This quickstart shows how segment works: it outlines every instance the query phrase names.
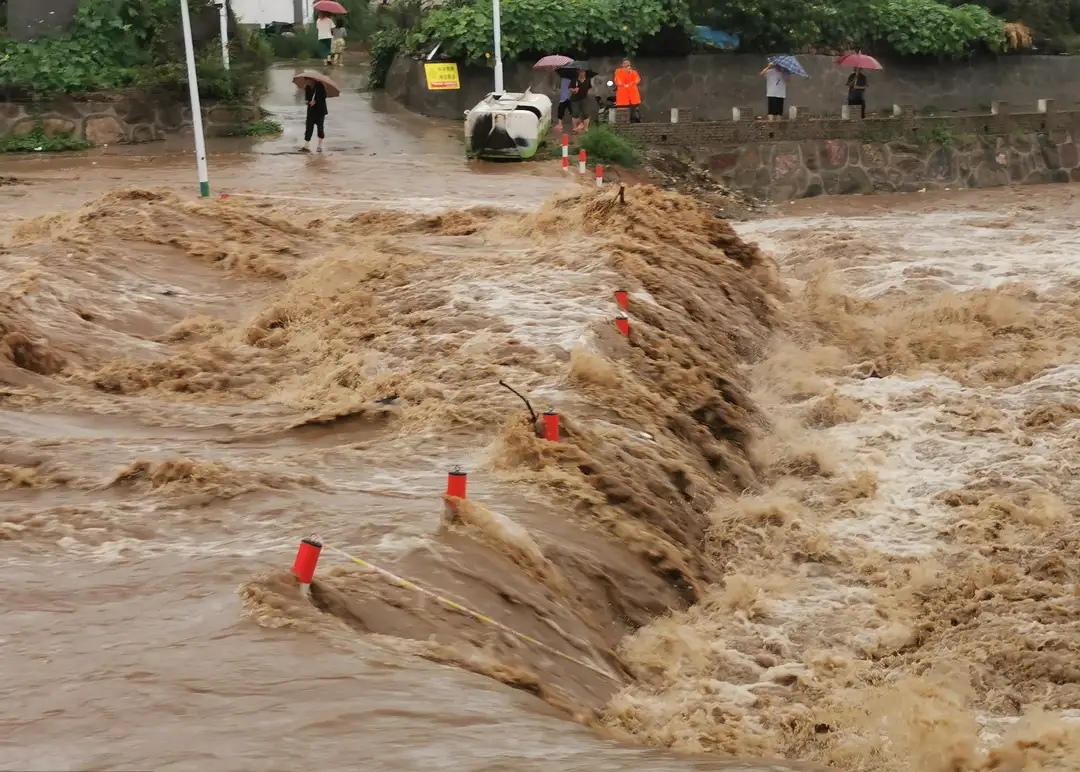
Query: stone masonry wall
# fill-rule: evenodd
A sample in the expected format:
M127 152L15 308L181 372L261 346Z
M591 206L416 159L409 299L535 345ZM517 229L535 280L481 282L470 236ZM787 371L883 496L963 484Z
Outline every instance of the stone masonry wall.
M47 135L69 134L87 140L96 145L143 142L164 139L166 135L189 129L193 123L190 106L173 98L165 101L159 96L132 93L88 98L85 102L69 99L40 103L0 102L0 135L24 135L31 132L39 121ZM204 102L202 106L204 129L207 136L218 136L234 132L239 125L260 120L261 114L257 107Z
M828 194L855 194L983 187L1056 182L1080 182L1080 111L1008 114L1007 106L997 105L999 114L931 118L911 116L892 119L845 120L817 119L770 122L762 120L663 124L615 124L618 130L651 147L688 153L723 183L758 197L778 201Z

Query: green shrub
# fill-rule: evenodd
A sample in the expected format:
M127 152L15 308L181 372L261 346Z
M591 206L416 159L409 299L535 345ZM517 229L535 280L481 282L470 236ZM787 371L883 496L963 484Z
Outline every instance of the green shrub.
M0 84L36 95L106 91L135 86L174 89L186 88L187 78L182 39L179 33L179 4L171 0L82 0L70 30L24 43L0 39ZM227 72L221 64L219 42L215 40L204 44L199 66L200 91L209 96L239 96L262 87L267 50L243 35L233 42L231 54L232 69Z
M281 134L283 129L281 124L277 121L270 119L264 119L260 121L240 124L227 133L227 136L238 136L258 138L265 138L277 136Z
M629 169L640 165L642 155L640 147L632 141L603 124L593 125L586 133L577 137L571 154L577 154L582 148L586 151L588 161L593 164L615 164Z
M87 140L67 134L62 134L50 137L45 134L42 123L38 123L30 133L21 136L11 135L0 136L0 153L77 151L87 149L93 146Z
M380 89L384 87L388 73L395 56L402 50L406 39L406 32L402 29L395 27L386 27L375 32L371 38L370 66L368 86L372 89Z
M319 52L317 41L317 34L312 27L299 27L291 34L280 34L269 36L268 41L272 48L274 57L281 59L305 59L318 58Z

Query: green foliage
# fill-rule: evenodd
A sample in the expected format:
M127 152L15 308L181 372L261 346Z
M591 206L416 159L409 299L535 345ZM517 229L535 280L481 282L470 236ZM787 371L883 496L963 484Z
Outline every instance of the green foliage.
M16 88L35 95L105 91L133 87L162 88L185 88L187 80L179 18L179 4L173 0L82 0L70 29L62 34L52 34L24 44L0 39L0 85ZM267 49L242 35L231 52L232 69L227 72L221 64L219 43L215 40L199 60L200 91L208 96L227 97L241 96L260 87ZM203 8L195 3L193 13Z
M232 131L228 132L228 136L241 136L261 138L265 138L277 136L282 133L282 125L277 121L270 119L264 119L260 121L241 124L235 127Z
M21 136L11 135L0 136L0 153L77 151L87 149L92 146L87 140L75 137L69 134L60 134L52 136L46 135L43 125L39 121L30 133Z
M582 149L586 150L589 163L613 164L628 168L636 167L641 163L642 155L641 148L629 139L603 124L593 125L587 132L578 136L572 149L572 155L577 153Z
M502 52L505 59L559 52L588 51L605 44L627 53L635 52L643 40L670 26L682 27L688 22L687 7L682 0L504 0L501 5L502 37ZM430 13L409 37L409 47L414 50L428 50L441 41L443 54L466 63L491 62L493 33L491 0L478 0L474 3L454 2L440 6Z
M805 46L818 43L821 37L820 16L833 15L839 23L844 21L846 15L842 6L849 0L840 0L832 11L822 8L816 0L697 0L692 0L691 13L694 22L740 35L740 49L773 53L799 51Z
M318 58L319 52L317 41L317 35L313 27L303 28L298 28L291 34L278 34L270 36L268 40L273 52L274 57L280 59L305 59Z
M1005 35L1003 21L996 18L984 8L969 4L951 8L933 0L884 0L869 5L868 36L873 40L885 42L896 52L903 55L925 55L951 57L959 57L970 51L975 44L982 43L996 52L1005 48Z
M370 65L368 85L372 89L379 89L384 87L389 70L394 58L406 43L406 31L397 27L386 27L375 32L371 38Z
M791 52L812 51L826 53L860 48L909 56L961 57L982 45L996 52L1005 49L1004 22L982 7L968 4L950 5L932 0L773 0L767 3L754 0L694 0L693 11L695 22L739 33L742 50L769 52Z
M357 43L369 39L380 26L379 22L369 0L340 0L348 12L343 18L348 35L347 42Z

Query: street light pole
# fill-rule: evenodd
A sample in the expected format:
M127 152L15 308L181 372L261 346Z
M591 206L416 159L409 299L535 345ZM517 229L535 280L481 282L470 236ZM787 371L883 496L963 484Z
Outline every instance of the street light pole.
M209 197L210 193L200 101L188 3L188 0L180 0L182 28L184 39L192 116L198 174L200 186L200 196L204 198Z
M227 72L230 68L230 63L228 43L228 13L227 0L219 0L218 6L219 10L220 34L222 53L222 60L224 68Z
M495 81L494 93L501 96L504 92L503 67L501 49L501 15L500 0L493 0L494 53L495 61L494 65Z

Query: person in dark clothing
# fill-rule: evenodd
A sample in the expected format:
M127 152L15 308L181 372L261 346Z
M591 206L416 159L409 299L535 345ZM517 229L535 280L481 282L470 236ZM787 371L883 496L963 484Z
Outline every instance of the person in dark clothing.
M324 84L310 78L305 88L305 100L307 107L305 133L305 142L300 152L310 152L309 144L316 129L318 138L316 151L321 153L325 134L324 121L328 113L326 88Z
M570 107L575 132L588 131L590 121L587 100L592 85L586 70L579 70L577 79L571 85Z
M847 102L849 106L861 106L861 118L866 119L866 109L865 94L868 84L867 78L860 68L855 68L847 80L848 95Z

